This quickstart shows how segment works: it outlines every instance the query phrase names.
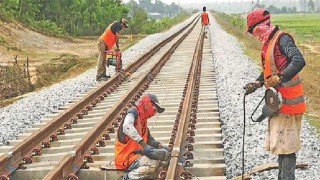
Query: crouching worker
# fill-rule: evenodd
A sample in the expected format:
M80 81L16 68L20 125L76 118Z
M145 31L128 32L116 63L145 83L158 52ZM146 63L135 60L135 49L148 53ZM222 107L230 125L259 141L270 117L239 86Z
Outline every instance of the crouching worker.
M165 109L160 106L158 99L154 94L147 94L142 97L137 106L132 108L128 109L127 113L123 121L119 126L116 140L115 145L115 164L118 169L126 169L127 173L123 177L124 180L131 179L154 179L155 173L158 168L161 161L165 161L169 159L170 155L169 148L156 141L151 135L149 129L147 125L147 120L155 115L155 113L162 113Z

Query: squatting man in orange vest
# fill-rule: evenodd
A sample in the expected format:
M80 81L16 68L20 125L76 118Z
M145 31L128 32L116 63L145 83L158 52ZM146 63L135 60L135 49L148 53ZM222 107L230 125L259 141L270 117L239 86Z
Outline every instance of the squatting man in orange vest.
M123 17L120 21L116 21L110 24L105 30L103 34L99 37L98 48L99 52L97 66L97 71L96 80L98 81L102 81L107 80L110 76L106 74L106 68L104 64L104 60L106 59L106 52L107 50L111 50L116 43L116 51L120 51L119 46L119 34L122 29L128 28L128 21L124 18Z
M151 135L147 124L147 120L152 117L157 113L162 113L166 110L160 106L158 99L155 94L145 94L141 99L136 106L127 110L127 114L122 122L119 127L115 144L115 166L119 169L126 169L127 173L121 178L125 180L130 179L153 179L156 171L160 164L159 160L163 161L167 161L171 156L170 149L154 139ZM143 153L135 153L140 150Z
M209 18L209 16L207 12L206 13L206 8L204 5L203 10L203 11L201 15L201 22L202 26L204 29L205 35L207 32L208 25L210 25ZM206 34L205 37L207 37Z
M302 85L298 74L306 64L303 56L297 47L291 35L280 30L278 26L271 25L270 16L268 11L262 8L254 9L254 10L247 15L247 26L246 33L248 32L261 41L262 44L261 63L263 71L256 81L249 83L245 86L246 94L252 93L258 88L264 85L266 88L273 87L281 94L283 100L281 108L273 115L269 117L266 135L265 148L273 154L278 155L279 170L278 179L285 180L290 180L295 179L296 155L295 153L299 151L301 147L300 142L301 123L303 114L306 110L305 98L304 98Z

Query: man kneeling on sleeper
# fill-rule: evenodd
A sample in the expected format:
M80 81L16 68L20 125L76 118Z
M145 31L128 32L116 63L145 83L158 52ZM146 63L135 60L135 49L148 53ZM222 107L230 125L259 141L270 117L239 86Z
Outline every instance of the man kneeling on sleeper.
M119 127L115 144L115 164L118 169L124 169L128 172L122 177L123 180L132 179L150 179L154 178L155 173L158 168L161 161L167 161L170 157L170 152L169 148L163 145L159 142L154 139L151 135L149 129L147 125L147 120L155 115L155 113L162 113L165 109L160 106L158 99L154 94L147 94L142 97L137 106L134 107L127 110L127 114L122 122Z

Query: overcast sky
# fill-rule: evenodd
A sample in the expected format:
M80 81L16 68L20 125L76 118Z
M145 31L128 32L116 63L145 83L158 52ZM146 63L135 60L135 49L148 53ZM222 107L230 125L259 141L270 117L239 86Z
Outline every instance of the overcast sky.
M203 4L213 2L221 2L225 1L229 2L233 2L237 1L240 2L241 0L202 0L198 1L194 0L160 0L163 2L167 4L172 4L170 3L175 2L177 5L179 1L180 4L183 4L194 3L198 2L199 4ZM129 2L129 0L122 0L125 2ZM154 2L154 0L151 0L151 2ZM247 0L242 0L244 1L249 1ZM136 0L137 2L139 1L137 0Z
M197 3L198 2L199 4L203 3L203 4L212 2L225 1L227 0L202 0L198 1L194 0L160 0L163 2L167 4L171 4L173 2L177 4L178 4L178 2L181 4L193 3ZM238 1L236 0L230 0L233 1Z

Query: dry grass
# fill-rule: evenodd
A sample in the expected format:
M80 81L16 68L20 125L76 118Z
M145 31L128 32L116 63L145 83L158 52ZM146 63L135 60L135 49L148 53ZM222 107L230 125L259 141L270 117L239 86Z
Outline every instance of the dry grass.
M307 64L301 72L302 81L304 86L304 92L307 99L307 112L306 114L311 124L318 129L318 130L320 134L320 112L319 108L320 102L320 63L319 61L320 57L320 53L312 53L308 51L304 52L304 56L307 62Z
M13 88L9 91L2 91L0 88L0 91L4 93L2 97L0 94L0 107L3 107L12 103L21 98L23 96L18 96L29 92L33 90L36 91L42 88L62 81L68 78L74 77L86 71L91 68L95 68L97 57L91 52L97 52L97 48L95 45L94 47L90 47L91 51L87 51L89 52L83 56L77 55L70 53L60 53L62 54L54 53L47 53L46 60L35 62L33 62L34 66L30 67L35 69L36 79L35 83L33 85L33 89L23 88L25 91L21 92L21 88L10 86ZM133 45L137 42L143 38L143 36L135 36L132 41L128 38L122 38L120 44L123 51ZM7 96L9 92L15 91L15 90L20 92L13 96ZM94 42L90 44L95 44L97 38L92 38L92 42ZM30 53L39 53L36 51L31 51Z
M68 78L76 76L86 71L91 68L95 68L97 61L97 54L93 57L85 57L83 58L77 55L71 54L61 54L59 57L51 59L48 63L43 64L36 67L37 75L37 82L34 84L37 89L60 82ZM133 45L143 37L135 37L132 42L128 39L121 39L121 45L122 51L123 51Z

